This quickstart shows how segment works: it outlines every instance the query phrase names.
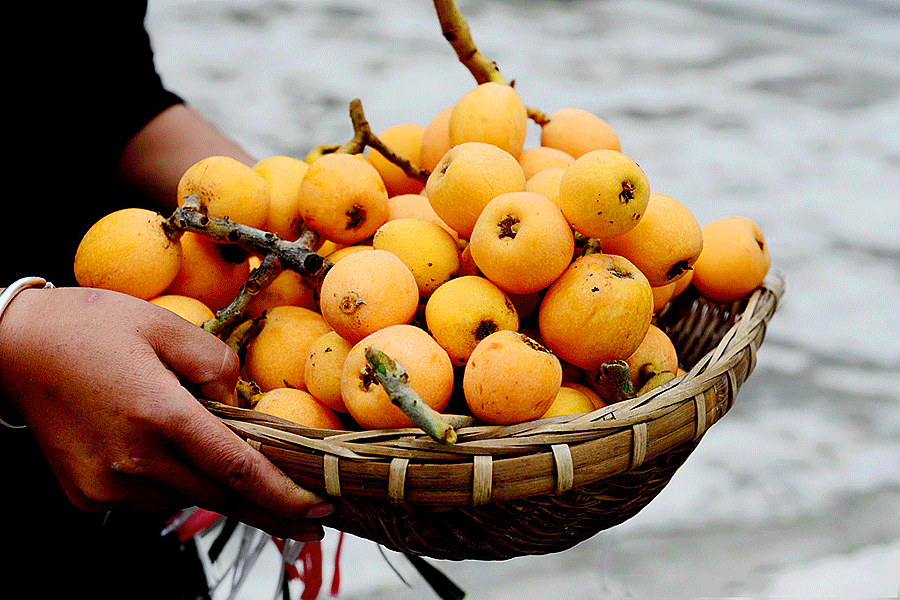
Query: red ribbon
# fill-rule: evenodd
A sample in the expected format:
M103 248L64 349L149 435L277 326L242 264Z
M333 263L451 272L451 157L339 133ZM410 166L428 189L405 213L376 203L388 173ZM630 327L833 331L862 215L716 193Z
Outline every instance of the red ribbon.
M319 595L323 582L323 558L321 546L321 541L305 542L295 564L284 564L286 577L290 580L299 580L303 582L304 589L300 600L315 600ZM338 544L335 552L334 571L330 591L330 596L338 596L340 580L340 557L344 535L344 532L339 532ZM280 552L284 551L285 544L281 538L272 538ZM296 566L302 563L302 573Z
M302 580L304 584L304 589L300 600L314 600L318 597L322 584L322 559L321 542L315 541L305 543L298 559L303 561L304 570Z
M198 534L212 526L221 516L220 514L209 510L197 508L176 528L181 544L183 544Z
M340 582L340 555L342 547L342 543L344 538L344 532L340 530L338 542L335 553L333 578L330 592L332 596L337 596L338 594Z
M285 576L290 580L301 580L304 585L304 590L301 596L301 600L315 600L319 595L323 582L323 575L322 571L323 561L321 542L305 542L295 563L286 563L282 566L285 570ZM175 528L182 544L210 527L222 516L218 513L204 509L196 508L188 517ZM345 532L340 531L334 559L334 570L329 594L334 597L338 595L340 583L340 557ZM283 538L271 537L280 553L284 552L285 544ZM302 573L298 567L302 562Z

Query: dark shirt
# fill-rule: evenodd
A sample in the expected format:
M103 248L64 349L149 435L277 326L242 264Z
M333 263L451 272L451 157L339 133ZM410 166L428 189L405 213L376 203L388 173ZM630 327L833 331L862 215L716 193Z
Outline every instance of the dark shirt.
M117 162L127 141L162 110L182 100L164 88L154 66L152 49L144 24L146 2L127 1L106 3L16 3L7 22L13 34L22 29L10 56L7 88L12 107L6 109L5 131L14 155L6 163L0 246L0 288L25 275L43 276L58 286L75 285L71 262L82 234L102 215L122 206L149 205L147 201L127 188L116 176ZM156 600L206 597L206 582L193 544L182 547L176 537L159 535L170 513L82 512L70 505L28 431L0 428L0 456L4 456L3 491L0 495L4 547L8 550L0 566L5 590L27 597L152 598Z
M8 209L2 242L5 260L0 261L0 286L25 275L39 275L58 285L73 285L72 261L78 241L90 225L102 215L122 206L147 203L128 189L116 177L117 162L127 141L157 114L182 99L164 88L154 65L152 47L143 23L147 2L124 1L108 3L54 3L50 6L34 3L37 8L17 8L31 33L16 43L15 72L22 70L12 83L12 108L7 110L14 158L5 171L21 193L3 200Z

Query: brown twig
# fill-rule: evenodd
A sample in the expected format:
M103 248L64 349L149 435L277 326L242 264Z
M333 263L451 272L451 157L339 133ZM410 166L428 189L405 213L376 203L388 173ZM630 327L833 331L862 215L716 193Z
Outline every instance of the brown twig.
M549 123L551 119L549 115L535 108L531 107L526 107L528 117L538 125L543 126Z
M226 217L211 217L201 212L198 198L192 195L174 212L168 221L176 228L200 233L216 241L237 244L253 250L263 255L274 255L280 262L280 267L298 272L310 288L316 290L320 288L322 279L332 264L329 260L311 249L317 235L309 229L297 240L290 242L273 233L241 224Z
M493 82L507 84L506 80L501 73L496 61L489 59L478 50L473 40L467 21L459 10L454 0L434 0L434 4L441 27L443 37L450 43L460 61L471 73L478 84ZM533 107L527 107L527 116L541 127L550 121L550 116ZM514 86L515 82L511 80L507 85Z
M354 131L352 139L341 145L325 145L316 147L306 155L305 162L312 163L319 158L328 154L340 153L349 154L361 154L367 146L377 151L392 163L400 168L408 176L422 182L426 182L430 174L429 170L416 166L407 158L397 153L387 146L373 131L364 114L361 101L355 98L350 104L349 112Z
M427 181L430 172L415 165L405 157L401 156L390 148L375 135L365 116L362 105L361 100L355 98L350 104L349 111L355 134L351 140L334 150L335 153L346 153L353 154L360 153L368 146L382 154L388 160L403 170L406 175L423 182Z
M491 81L502 83L508 83L500 72L496 62L483 55L477 48L472 38L467 22L459 10L454 0L434 0L434 4L440 24L443 37L450 43L461 63L466 66L479 84Z
M265 256L260 265L252 271L236 296L229 305L217 311L213 318L202 324L203 329L218 336L226 328L243 316L247 308L256 296L272 282L283 270L277 257L273 253ZM226 341L236 352L240 353L249 338L255 335L257 327L252 319L243 323L233 330Z

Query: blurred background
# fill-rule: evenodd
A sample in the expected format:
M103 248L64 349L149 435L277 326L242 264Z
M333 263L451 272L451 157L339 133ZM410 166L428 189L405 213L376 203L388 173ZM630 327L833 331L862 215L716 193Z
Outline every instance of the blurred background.
M495 600L696 597L896 598L900 589L900 221L900 2L893 0L623 0L519 1L459 0L479 50L495 60L528 104L547 112L567 106L581 107L606 119L621 136L623 151L642 165L654 189L688 205L701 223L736 213L752 218L764 229L776 268L786 275L787 292L771 324L756 367L727 416L715 425L658 498L631 520L563 553L494 563L433 561L472 598ZM282 153L302 157L316 145L342 143L351 137L348 102L359 97L375 133L399 122L426 123L475 84L441 35L433 5L429 0L214 1L150 0L147 22L164 82L259 158ZM435 595L404 558L355 537L343 543L340 599L429 598ZM238 598L269 598L277 585L278 556L263 557ZM338 534L329 530L324 541L327 583Z

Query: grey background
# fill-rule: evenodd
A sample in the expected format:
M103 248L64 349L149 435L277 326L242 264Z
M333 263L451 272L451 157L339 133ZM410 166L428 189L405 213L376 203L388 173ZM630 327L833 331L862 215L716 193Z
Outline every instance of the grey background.
M624 151L642 164L653 189L681 200L704 222L735 213L758 221L770 243L774 267L786 274L788 291L771 325L756 368L730 413L712 429L663 493L636 517L565 553L494 563L437 563L474 599L740 596L897 597L900 567L900 259L900 2L885 0L720 0L498 1L459 1L480 50L496 60L528 104L549 112L567 105L587 109L605 118L620 134ZM259 158L279 153L301 157L315 145L345 142L352 134L346 106L359 97L374 130L407 121L423 124L475 83L441 36L432 4L427 1L151 1L148 22L164 82ZM382 554L371 542L349 538L342 554L341 598L427 598L433 595L400 555ZM238 597L271 598L277 581L278 557L265 554ZM327 583L337 534L330 530L325 540Z

